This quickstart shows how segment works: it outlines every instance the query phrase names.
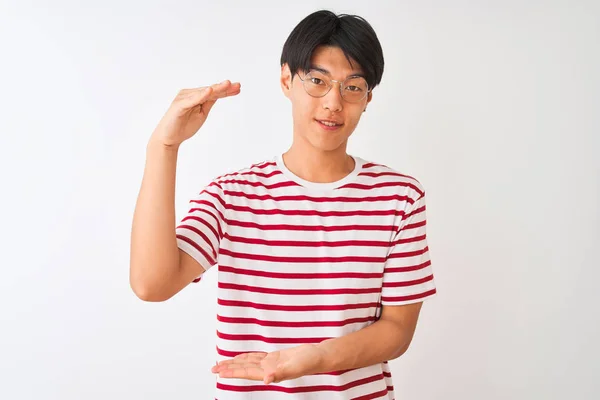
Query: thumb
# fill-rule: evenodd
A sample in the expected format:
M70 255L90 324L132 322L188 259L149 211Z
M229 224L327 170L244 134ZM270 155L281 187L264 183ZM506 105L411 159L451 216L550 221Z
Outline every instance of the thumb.
M202 104L201 103L201 108L205 115L207 115L208 114L210 110L216 102L216 100L210 100L212 101L207 101Z
M265 385L268 385L274 382L275 380L275 374L269 374L264 377L263 381Z
M213 88L209 86L210 87L203 88L192 93L184 99L183 99L181 104L184 109L191 109L196 107L201 106L206 103L208 98L213 94Z

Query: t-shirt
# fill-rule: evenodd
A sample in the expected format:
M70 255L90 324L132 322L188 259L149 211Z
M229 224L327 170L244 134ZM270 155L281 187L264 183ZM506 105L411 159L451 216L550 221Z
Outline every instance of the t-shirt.
M178 246L207 269L217 265L218 270L216 360L220 361L247 352L270 352L304 344L316 344L326 339L343 336L373 324L381 316L382 306L404 305L425 300L436 293L426 234L425 190L415 178L398 173L390 168L355 157L355 168L349 175L334 183L314 183L301 179L288 170L281 155L272 159L215 179L196 197L191 200L191 207L177 228ZM390 366L385 362L364 368L313 375L266 385L259 381L217 378L215 398L219 400L257 399L264 400L295 399L395 399Z

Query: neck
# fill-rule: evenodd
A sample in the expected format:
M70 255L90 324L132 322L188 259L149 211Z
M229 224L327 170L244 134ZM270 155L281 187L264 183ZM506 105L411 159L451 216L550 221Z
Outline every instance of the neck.
M324 151L316 150L311 146L301 146L295 142L288 151L283 154L283 160L288 170L300 178L304 180L316 183L328 183L335 182L344 178L354 170L355 166L355 162L353 158L346 153L346 146L341 146L337 149L332 151Z

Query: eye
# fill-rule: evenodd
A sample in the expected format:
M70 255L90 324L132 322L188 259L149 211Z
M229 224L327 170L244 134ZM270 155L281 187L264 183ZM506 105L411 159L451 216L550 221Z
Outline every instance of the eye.
M312 83L318 85L322 84L324 82L321 79L313 77L310 78L311 82Z
M361 88L357 86L348 86L347 85L346 90L349 90L354 92L358 92L362 91L362 88Z

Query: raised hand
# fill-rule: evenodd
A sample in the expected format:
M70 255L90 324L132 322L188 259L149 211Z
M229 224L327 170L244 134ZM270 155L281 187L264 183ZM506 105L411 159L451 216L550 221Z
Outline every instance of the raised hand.
M167 146L178 146L184 141L192 137L199 130L206 120L210 110L218 99L236 95L240 93L241 86L239 82L231 83L228 79L226 81L206 87L191 89L185 89L181 90L171 104L169 108L158 124L153 134L151 139L158 141Z

